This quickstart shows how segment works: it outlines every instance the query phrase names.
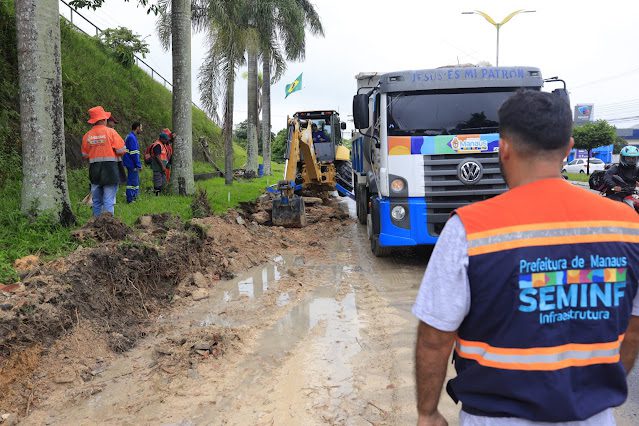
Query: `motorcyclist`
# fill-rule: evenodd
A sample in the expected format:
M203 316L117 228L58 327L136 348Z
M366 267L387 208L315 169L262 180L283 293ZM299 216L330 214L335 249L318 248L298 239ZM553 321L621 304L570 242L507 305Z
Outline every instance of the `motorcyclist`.
M634 146L627 146L621 149L619 163L610 167L606 172L604 176L604 182L609 189L606 193L607 197L620 201L624 199L623 189L619 182L615 181L612 177L617 176L622 178L626 183L625 187L635 188L639 182L639 175L637 167L639 156L639 149Z

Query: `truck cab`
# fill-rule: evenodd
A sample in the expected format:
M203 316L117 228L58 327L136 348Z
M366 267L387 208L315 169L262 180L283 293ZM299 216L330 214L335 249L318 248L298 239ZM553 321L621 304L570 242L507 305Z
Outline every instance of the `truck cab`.
M385 255L391 247L434 244L451 213L457 208L498 195L508 189L499 168L498 109L507 98L519 89L540 90L545 85L540 70L533 67L479 67L471 66L382 73L362 73L357 76L358 90L353 101L353 113L356 130L353 135L352 157L358 220L367 225L372 251L377 255ZM567 99L565 87L553 92Z

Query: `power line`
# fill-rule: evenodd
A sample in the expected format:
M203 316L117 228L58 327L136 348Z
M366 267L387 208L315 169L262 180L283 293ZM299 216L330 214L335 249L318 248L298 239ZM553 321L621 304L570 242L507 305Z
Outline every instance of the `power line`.
M570 90L575 89L602 82L620 78L629 74L639 71L639 67L624 72L619 74L614 75L601 78L600 79L572 86Z

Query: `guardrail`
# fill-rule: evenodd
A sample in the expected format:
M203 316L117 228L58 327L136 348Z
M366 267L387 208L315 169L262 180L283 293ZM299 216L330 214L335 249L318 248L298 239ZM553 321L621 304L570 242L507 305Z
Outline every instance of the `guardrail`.
M86 31L77 24L77 20L78 18L90 25L95 32L95 36L98 36L104 31L70 5L65 0L58 0L69 9L69 18L62 13L59 14L62 17L73 25L76 29L89 36L93 36ZM151 76L155 80L163 84L167 89L172 91L173 84L145 61L137 55L134 55L137 66ZM201 108L194 102L192 101L193 106L207 115L212 121L217 122L212 118ZM77 18L73 19L75 15Z

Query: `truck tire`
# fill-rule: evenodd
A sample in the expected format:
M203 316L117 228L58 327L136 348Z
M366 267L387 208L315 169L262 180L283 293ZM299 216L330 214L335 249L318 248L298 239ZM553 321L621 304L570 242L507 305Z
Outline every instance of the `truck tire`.
M384 247L380 245L379 240L380 229L381 229L378 205L372 200L371 204L370 219L371 223L370 240L370 244L372 253L377 257L384 257L388 256L391 252L391 247Z
M368 207L368 199L369 199L367 187L365 184L357 184L355 189L356 205L356 211L358 220L360 224L364 225L367 223Z
M337 182L347 190L353 193L353 175L352 166L350 161L335 161L335 166L337 174Z

